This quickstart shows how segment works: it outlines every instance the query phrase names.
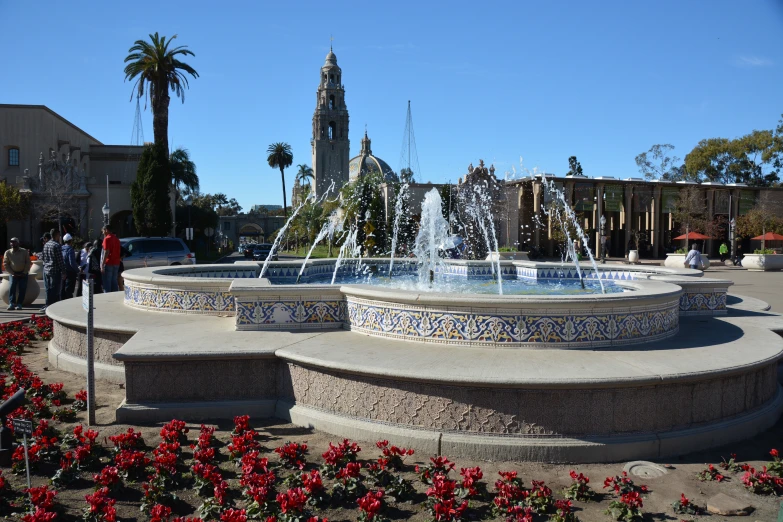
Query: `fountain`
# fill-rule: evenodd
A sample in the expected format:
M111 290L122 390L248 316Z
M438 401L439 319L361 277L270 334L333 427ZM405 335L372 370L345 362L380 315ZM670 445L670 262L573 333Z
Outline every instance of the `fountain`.
M137 423L179 418L190 421L246 414L256 417L277 417L300 425L359 440L391 439L430 453L478 458L574 462L602 462L669 457L742 440L773 426L783 410L783 392L776 378L783 342L774 330L783 329L783 317L764 311L766 304L741 297L742 313L732 313L726 299L730 281L705 278L699 270L621 265L581 266L569 236L573 264L524 261L444 259L442 253L451 246L439 194L434 190L426 194L414 248L416 260L363 258L356 225L335 214L318 234L320 239L342 235L338 258L291 261L144 268L124 271L125 293L96 295L96 308L103 314L94 327L103 340L95 362L98 375L126 384L126 398L117 411L118 422ZM86 371L83 353L86 325L79 300L67 300L46 309L54 321L54 338L49 347L50 365L72 371ZM465 208L490 250L498 248L489 203L480 191L471 195L476 206ZM395 278L381 276L394 266Z
M449 237L448 230L448 223L442 215L442 201L437 189L432 189L425 196L422 206L420 228L415 240L414 250L418 263L417 262L420 286L432 286L436 269L443 266L443 261L440 256L440 251L444 250Z

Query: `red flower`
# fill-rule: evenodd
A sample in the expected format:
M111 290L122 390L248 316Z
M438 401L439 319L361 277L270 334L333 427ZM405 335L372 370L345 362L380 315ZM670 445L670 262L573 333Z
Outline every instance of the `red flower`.
M773 449L770 451L770 455L774 458L779 458L779 453L777 449Z
M297 513L302 511L303 508L307 501L307 496L301 488L292 488L285 492L277 495L276 500L280 506L281 512L285 514L293 512Z
M379 490L374 492L369 492L364 496L358 499L357 502L359 509L365 514L366 520L373 520L375 516L379 513L383 506L384 490Z
M685 497L684 493L681 493L681 496L680 503L683 507L688 506L690 502L688 498L686 497Z
M170 507L159 504L156 504L151 508L150 513L150 522L164 522L168 521L172 511Z
M242 509L227 509L221 513L220 518L221 522L246 522L247 518L246 511Z

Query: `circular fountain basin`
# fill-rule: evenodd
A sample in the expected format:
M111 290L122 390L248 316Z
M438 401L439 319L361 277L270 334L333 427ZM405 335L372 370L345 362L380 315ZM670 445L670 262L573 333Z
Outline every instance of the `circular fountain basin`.
M387 439L422 451L476 458L587 462L663 457L741 440L772 426L783 408L783 395L775 377L783 343L771 329L783 330L783 318L775 314L719 316L727 314L726 291L731 282L701 277L697 270L607 265L585 277L612 283L620 292L589 295L503 295L425 292L366 285L293 284L301 272L303 280L315 283L334 272L334 260L317 260L302 268L300 263L270 263L268 277L259 280L257 262L225 266L161 267L126 271L126 293L96 296L96 368L126 384L126 399L116 412L119 422L152 422L176 417L194 421L249 414L255 417L276 417L344 437L366 440ZM48 356L53 367L84 372L85 320L79 299L54 304L47 311L56 324ZM503 277L573 284L575 275L567 265L501 261ZM490 287L489 263L447 262L446 272Z
M340 287L346 303L346 329L373 336L412 341L482 347L507 348L590 348L658 341L677 334L679 323L679 302L682 291L677 285L654 281L623 281L613 285L629 291L606 294L576 295L503 295L451 294L394 290L370 285L353 285Z

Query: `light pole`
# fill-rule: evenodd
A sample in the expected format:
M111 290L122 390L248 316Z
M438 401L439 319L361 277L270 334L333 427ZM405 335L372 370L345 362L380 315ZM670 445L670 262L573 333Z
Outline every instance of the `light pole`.
M188 209L188 229L186 233L186 238L190 238L189 247L192 252L192 239L191 216L191 207L193 202L192 200L192 196L189 196L186 200L186 205Z
M104 225L109 225L109 221L110 209L107 202L106 202L102 208L102 211L104 219Z
M607 251L606 244L607 239L606 230L606 217L602 214L599 221L600 225L601 247L601 263L604 264L606 263L606 249Z

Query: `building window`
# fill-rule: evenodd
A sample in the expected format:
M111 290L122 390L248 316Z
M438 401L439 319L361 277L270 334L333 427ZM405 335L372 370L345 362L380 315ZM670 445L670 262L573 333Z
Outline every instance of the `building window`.
M17 148L10 148L8 154L8 165L11 166L19 166L19 149Z
M329 109L332 110L336 108L334 95L330 95L329 98Z
M336 134L337 136L336 129L336 124L334 121L330 122L329 121L328 136L328 140L332 140L336 139Z

